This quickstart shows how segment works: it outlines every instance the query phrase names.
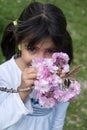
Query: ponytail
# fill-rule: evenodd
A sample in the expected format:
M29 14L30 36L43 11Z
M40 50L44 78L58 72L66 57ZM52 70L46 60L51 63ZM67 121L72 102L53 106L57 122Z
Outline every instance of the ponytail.
M5 60L9 60L15 53L16 40L15 35L15 27L13 23L10 23L6 28L3 35L1 43L1 47L3 56L7 59Z

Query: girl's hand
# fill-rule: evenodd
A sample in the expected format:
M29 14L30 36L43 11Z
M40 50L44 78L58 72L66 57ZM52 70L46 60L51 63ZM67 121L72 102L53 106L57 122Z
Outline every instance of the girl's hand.
M31 89L26 92L19 92L20 98L21 96L22 101L26 101L25 100L30 93L32 92L33 88L32 87L36 78L36 74L37 72L35 68L33 67L28 67L30 68L25 68L23 72L22 73L21 79L21 83L19 87L21 89L29 87L27 88L31 87L29 88Z

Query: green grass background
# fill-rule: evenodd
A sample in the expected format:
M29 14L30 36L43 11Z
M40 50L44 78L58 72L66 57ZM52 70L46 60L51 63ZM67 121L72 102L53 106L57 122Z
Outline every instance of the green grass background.
M87 100L86 102L87 96L87 31L87 0L47 0L39 0L37 1L49 2L53 3L58 6L62 9L67 19L67 23L68 23L67 27L69 31L71 34L73 40L74 56L74 60L71 66L71 68L73 68L78 65L81 65L81 69L80 69L79 73L76 74L76 78L78 79L81 84L81 92L79 96L72 102L70 104L67 114L64 127L64 130L87 130ZM25 6L33 0L0 0L0 40L1 40L3 33L4 30L8 23L14 20L16 20ZM5 60L2 54L0 49L0 63L4 62Z

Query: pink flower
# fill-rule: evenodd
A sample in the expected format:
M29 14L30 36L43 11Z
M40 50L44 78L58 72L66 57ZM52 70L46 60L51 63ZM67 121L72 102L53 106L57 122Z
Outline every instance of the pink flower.
M39 104L44 107L46 108L50 108L54 106L59 102L65 102L73 100L80 92L80 86L79 82L78 82L75 80L70 80L70 82L69 86L66 86L66 84L64 84L64 80L66 80L62 78L61 79L61 74L65 74L69 72L69 63L68 65L69 58L67 54L65 53L59 52L61 53L54 53L50 59L44 58L35 58L32 62L32 66L36 67L37 69L37 78L34 83L34 88L36 91L36 97L39 101ZM66 79L67 80L67 77Z
M66 65L64 64L68 64L69 58L67 54L62 52L58 52L60 53L54 53L52 57L53 58L53 62L58 65L61 66Z
M39 99L38 97L40 105L46 108L50 108L56 105L56 100L55 99L50 97L48 98L44 95L39 95Z
M69 71L69 64L65 64L67 65L63 65L62 68L62 73L68 73Z
M49 85L47 81L42 79L40 81L38 80L35 81L34 86L35 84L35 89L43 93L48 92L50 88L49 89Z

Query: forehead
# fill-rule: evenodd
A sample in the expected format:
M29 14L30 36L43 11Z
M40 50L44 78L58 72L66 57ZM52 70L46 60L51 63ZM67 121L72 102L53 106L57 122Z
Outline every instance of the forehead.
M51 38L49 37L47 38L45 38L40 41L40 42L35 45L36 47L43 48L54 48L55 46Z

